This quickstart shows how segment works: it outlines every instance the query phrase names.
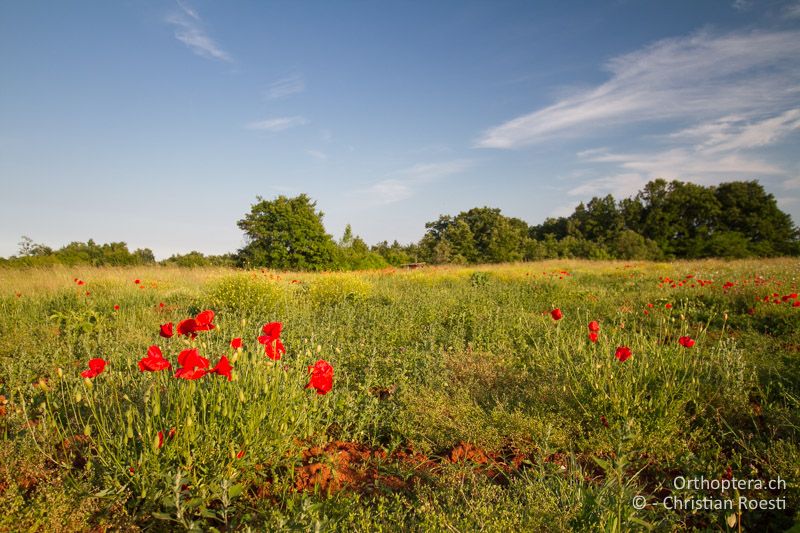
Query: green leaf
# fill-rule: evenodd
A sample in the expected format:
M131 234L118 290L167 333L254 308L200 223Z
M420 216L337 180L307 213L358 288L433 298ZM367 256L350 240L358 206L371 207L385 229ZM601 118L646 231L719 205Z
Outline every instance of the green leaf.
M204 502L203 498L199 497L198 497L190 499L186 504L186 507L191 508L196 507L200 505Z
M231 486L228 490L228 494L230 498L235 498L242 494L244 488L243 484L238 484Z

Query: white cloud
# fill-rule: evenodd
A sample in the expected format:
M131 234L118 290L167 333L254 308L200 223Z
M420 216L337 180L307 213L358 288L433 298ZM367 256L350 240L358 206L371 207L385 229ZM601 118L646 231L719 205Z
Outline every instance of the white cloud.
M557 207L551 210L548 215L550 217L569 217L574 211L577 205L578 204L565 204Z
M795 190L800 189L800 176L796 176L782 182L782 187L787 190Z
M188 6L184 1L176 0L181 11L170 14L165 21L175 27L175 38L184 44L198 56L227 62L233 62L233 58L226 52L207 34L202 21L197 12Z
M320 151L316 150L314 150L308 149L310 150L306 150L306 154L307 154L313 158L320 160L327 160L328 156L324 153Z
M708 151L677 148L668 150L636 153L616 153L605 151L585 151L578 155L586 161L596 163L609 163L617 167L616 174L591 180L571 189L566 193L576 196L590 196L612 194L617 198L629 197L641 189L647 182L656 178L686 180L701 184L709 185L732 179L749 179L766 175L785 175L785 170L756 158L746 157L737 153L721 155Z
M725 116L766 117L778 111L782 112L795 105L800 94L800 32L795 31L715 35L703 32L686 37L662 40L640 50L611 59L606 65L611 77L600 85L559 100L549 106L511 120L487 130L477 142L477 147L510 149L538 143L554 136L587 136L604 127L651 121L715 120Z
M618 198L628 197L635 194L638 191L648 182L640 173L625 173L593 180L591 180L567 191L567 194L571 196L598 196L607 194L611 194Z
M293 116L289 117L278 117L249 123L245 127L252 130L260 130L276 132L282 131L294 127L308 124L308 120L301 116Z
M794 108L776 116L756 121L746 121L742 117L730 116L697 125L671 134L672 139L685 139L698 141L697 149L709 153L717 153L727 151L750 149L772 144L794 131L800 129L800 108Z
M367 188L356 191L352 194L363 198L367 202L374 205L384 205L407 199L415 195L418 189L425 184L445 177L463 172L472 166L473 162L469 160L460 159L445 162L418 164L392 173L384 179L373 184Z
M793 4L788 6L787 5L784 11L784 17L791 19L795 19L800 18L800 1Z
M265 99L272 100L282 98L295 94L302 93L305 89L305 83L303 78L298 75L293 75L288 77L280 79L270 84L265 93Z

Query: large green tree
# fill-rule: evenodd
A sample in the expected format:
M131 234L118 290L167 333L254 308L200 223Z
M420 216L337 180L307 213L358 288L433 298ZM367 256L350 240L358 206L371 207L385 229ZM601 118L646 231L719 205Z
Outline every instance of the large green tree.
M253 204L250 212L237 224L245 233L247 245L239 251L240 262L248 266L282 269L317 270L331 268L334 264L336 246L331 236L326 233L322 221L323 213L316 210L316 204L305 193L293 198L288 198L282 195L271 201L257 196L257 203Z

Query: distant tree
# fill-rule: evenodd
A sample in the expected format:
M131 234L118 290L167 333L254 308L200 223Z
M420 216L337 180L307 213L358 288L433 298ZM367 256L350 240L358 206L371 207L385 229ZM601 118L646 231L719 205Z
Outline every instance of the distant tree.
M412 254L409 249L411 247L417 248L417 245L402 246L396 239L390 246L387 240L371 247L372 251L381 255L388 264L395 266L416 262L416 256Z
M387 261L379 253L372 251L362 238L353 234L350 224L347 224L342 237L339 242L335 255L333 268L344 270L364 270L384 268L388 265Z
M22 236L18 246L19 246L18 257L37 257L50 255L54 252L51 248L44 245L35 243L32 239L26 236Z
M192 267L211 266L211 261L203 254L197 251L192 251L185 254L174 254L161 263L165 265L184 267Z
M736 256L741 256L742 246L746 244L747 254L760 256L793 255L800 253L800 241L797 230L794 226L790 216L779 209L773 195L767 193L757 181L741 181L720 184L715 190L715 195L720 207L719 221L717 229L721 232L731 232L737 234L726 238L732 244L737 241Z
M655 242L644 237L633 230L625 229L618 233L614 239L610 244L610 251L612 256L619 259L646 259L651 260L660 258L661 252Z
M142 249L137 249L131 254L135 257L138 264L146 265L147 264L154 264L156 261L152 250L148 248Z
M251 211L237 224L245 233L247 245L239 251L239 259L244 265L282 269L319 270L333 267L336 246L331 236L326 233L322 221L323 213L315 211L316 205L305 193L293 198L280 196L274 200L267 200L257 196L258 203L251 205Z
M529 228L525 222L519 219L506 217L496 208L482 207L463 212L454 217L443 215L435 221L426 224L427 231L420 244L427 261L435 263L453 262L458 263L492 263L521 260L525 254Z

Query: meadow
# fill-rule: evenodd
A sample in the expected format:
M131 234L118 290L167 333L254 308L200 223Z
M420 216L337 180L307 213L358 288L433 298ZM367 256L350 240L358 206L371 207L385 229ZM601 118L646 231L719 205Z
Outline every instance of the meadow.
M685 531L786 531L800 519L800 260L645 262L553 261L502 265L316 274L180 267L0 269L0 531L171 530L400 531Z

